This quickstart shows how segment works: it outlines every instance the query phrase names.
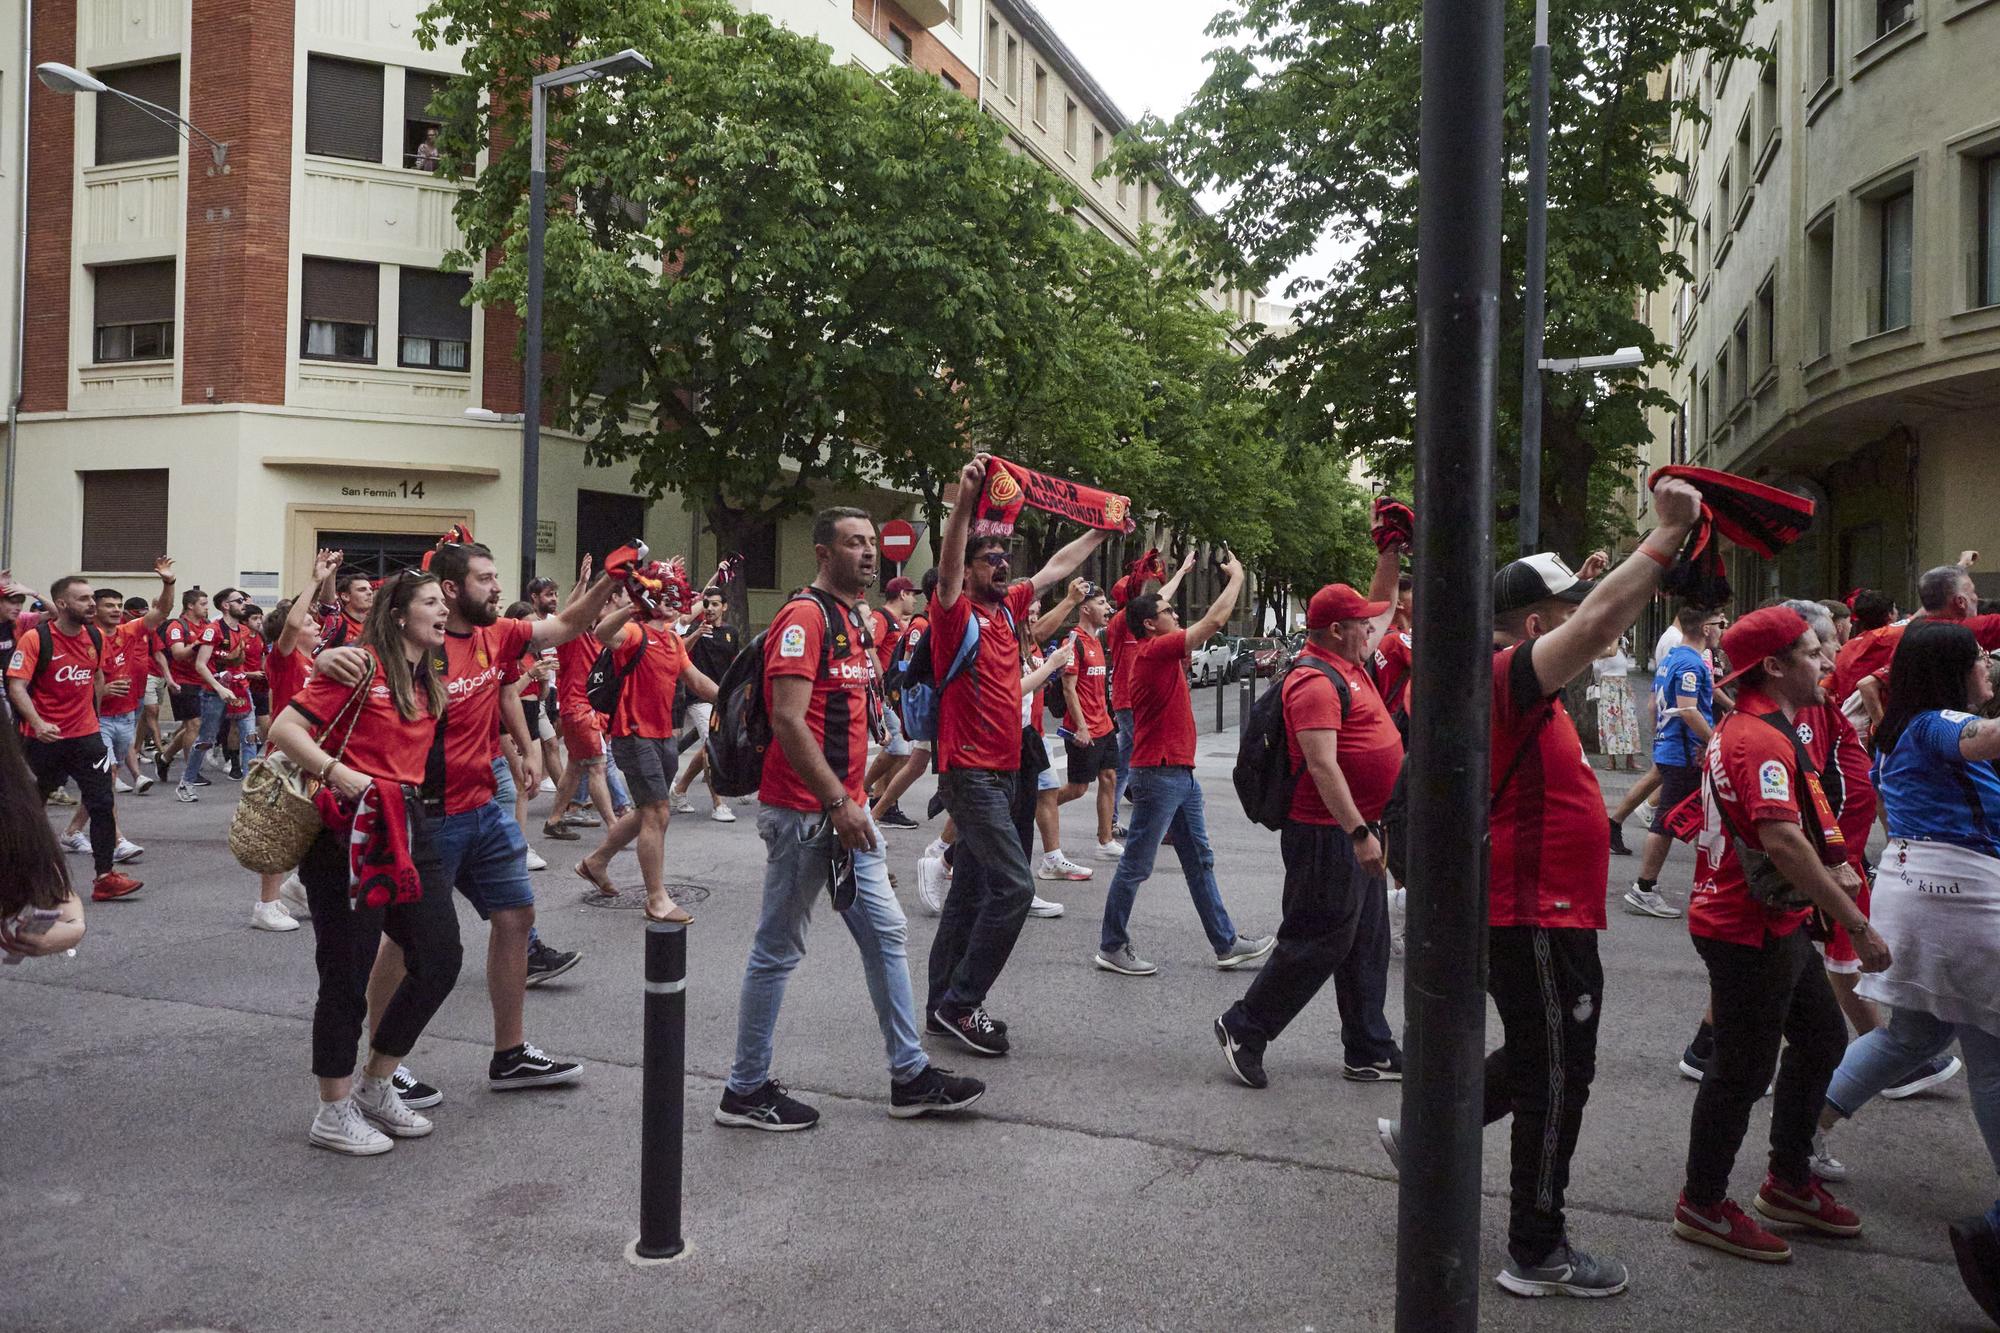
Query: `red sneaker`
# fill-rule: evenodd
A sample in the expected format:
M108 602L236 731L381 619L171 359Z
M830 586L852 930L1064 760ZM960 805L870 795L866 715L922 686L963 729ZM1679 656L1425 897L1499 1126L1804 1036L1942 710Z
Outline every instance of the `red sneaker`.
M111 901L131 896L143 887L143 883L115 870L98 876L94 879L92 897L93 901Z
M1795 1223L1830 1236L1847 1237L1859 1235L1863 1228L1857 1212L1836 1201L1818 1177L1810 1176L1804 1190L1789 1186L1773 1175L1768 1175L1753 1203L1758 1212L1776 1221Z
M1672 1229L1681 1238L1748 1259L1774 1263L1790 1261L1792 1249L1785 1240L1767 1231L1731 1200L1725 1199L1711 1208L1701 1208L1691 1204L1684 1193L1677 1202Z

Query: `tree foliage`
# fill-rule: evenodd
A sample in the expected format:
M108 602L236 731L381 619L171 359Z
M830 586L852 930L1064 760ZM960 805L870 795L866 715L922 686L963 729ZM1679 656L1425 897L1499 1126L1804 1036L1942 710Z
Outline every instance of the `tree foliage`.
M1262 341L1251 368L1269 378L1294 441L1321 443L1384 472L1408 468L1414 435L1416 242L1421 0L1231 0L1208 29L1222 43L1191 106L1171 122L1148 120L1120 146L1116 164L1127 174L1173 174L1191 190L1223 197L1211 215L1200 212L1186 193L1166 197L1180 235L1201 259L1249 285L1269 284L1326 243L1339 257L1283 294L1297 305L1295 330ZM1751 0L1571 0L1553 7L1546 356L1585 355L1637 344L1654 364L1673 356L1638 316L1637 301L1686 269L1669 244L1691 220L1676 196L1656 183L1685 169L1670 153L1672 117L1702 114L1692 95L1676 104L1650 91L1648 79L1691 50L1753 56L1738 40ZM1631 373L1606 377L1549 376L1544 409L1544 544L1575 554L1619 526L1618 482L1647 435L1645 409L1672 405ZM1521 319L1532 0L1508 0L1503 247L1498 486L1504 519L1517 505Z

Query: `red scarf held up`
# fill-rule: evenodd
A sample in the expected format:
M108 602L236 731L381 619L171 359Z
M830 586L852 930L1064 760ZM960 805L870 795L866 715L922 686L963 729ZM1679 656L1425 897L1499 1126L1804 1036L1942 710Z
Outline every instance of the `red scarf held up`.
M359 907L374 908L414 903L422 898L422 885L413 860L411 815L401 785L373 779L357 802L349 802L330 786L321 786L313 800L327 830L349 836L350 896Z
M1129 498L1034 471L996 456L990 456L985 484L973 520L974 535L1007 535L1012 532L1024 504L1094 529L1122 532L1135 530Z

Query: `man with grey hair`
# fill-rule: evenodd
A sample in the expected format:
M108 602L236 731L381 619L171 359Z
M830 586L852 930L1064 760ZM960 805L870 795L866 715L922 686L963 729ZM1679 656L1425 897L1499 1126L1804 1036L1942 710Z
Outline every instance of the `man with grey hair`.
M2000 615L1978 614L1979 597L1970 571L1979 557L1977 550L1962 551L1957 563L1927 570L1919 579L1919 618L1965 625L1985 652L2000 651ZM1860 696L1870 727L1881 719L1889 685L1889 664L1905 626L1891 625L1880 634L1876 651L1884 665L1855 683L1854 692Z

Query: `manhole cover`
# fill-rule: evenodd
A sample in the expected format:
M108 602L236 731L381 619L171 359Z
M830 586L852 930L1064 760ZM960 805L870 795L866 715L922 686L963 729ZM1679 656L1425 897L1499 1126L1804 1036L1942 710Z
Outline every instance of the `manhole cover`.
M609 910L643 910L645 903L645 892L643 884L617 886L616 894L608 895L589 889L578 900L584 905ZM708 888L690 883L670 882L665 886L671 899L684 908L707 901L711 893Z

